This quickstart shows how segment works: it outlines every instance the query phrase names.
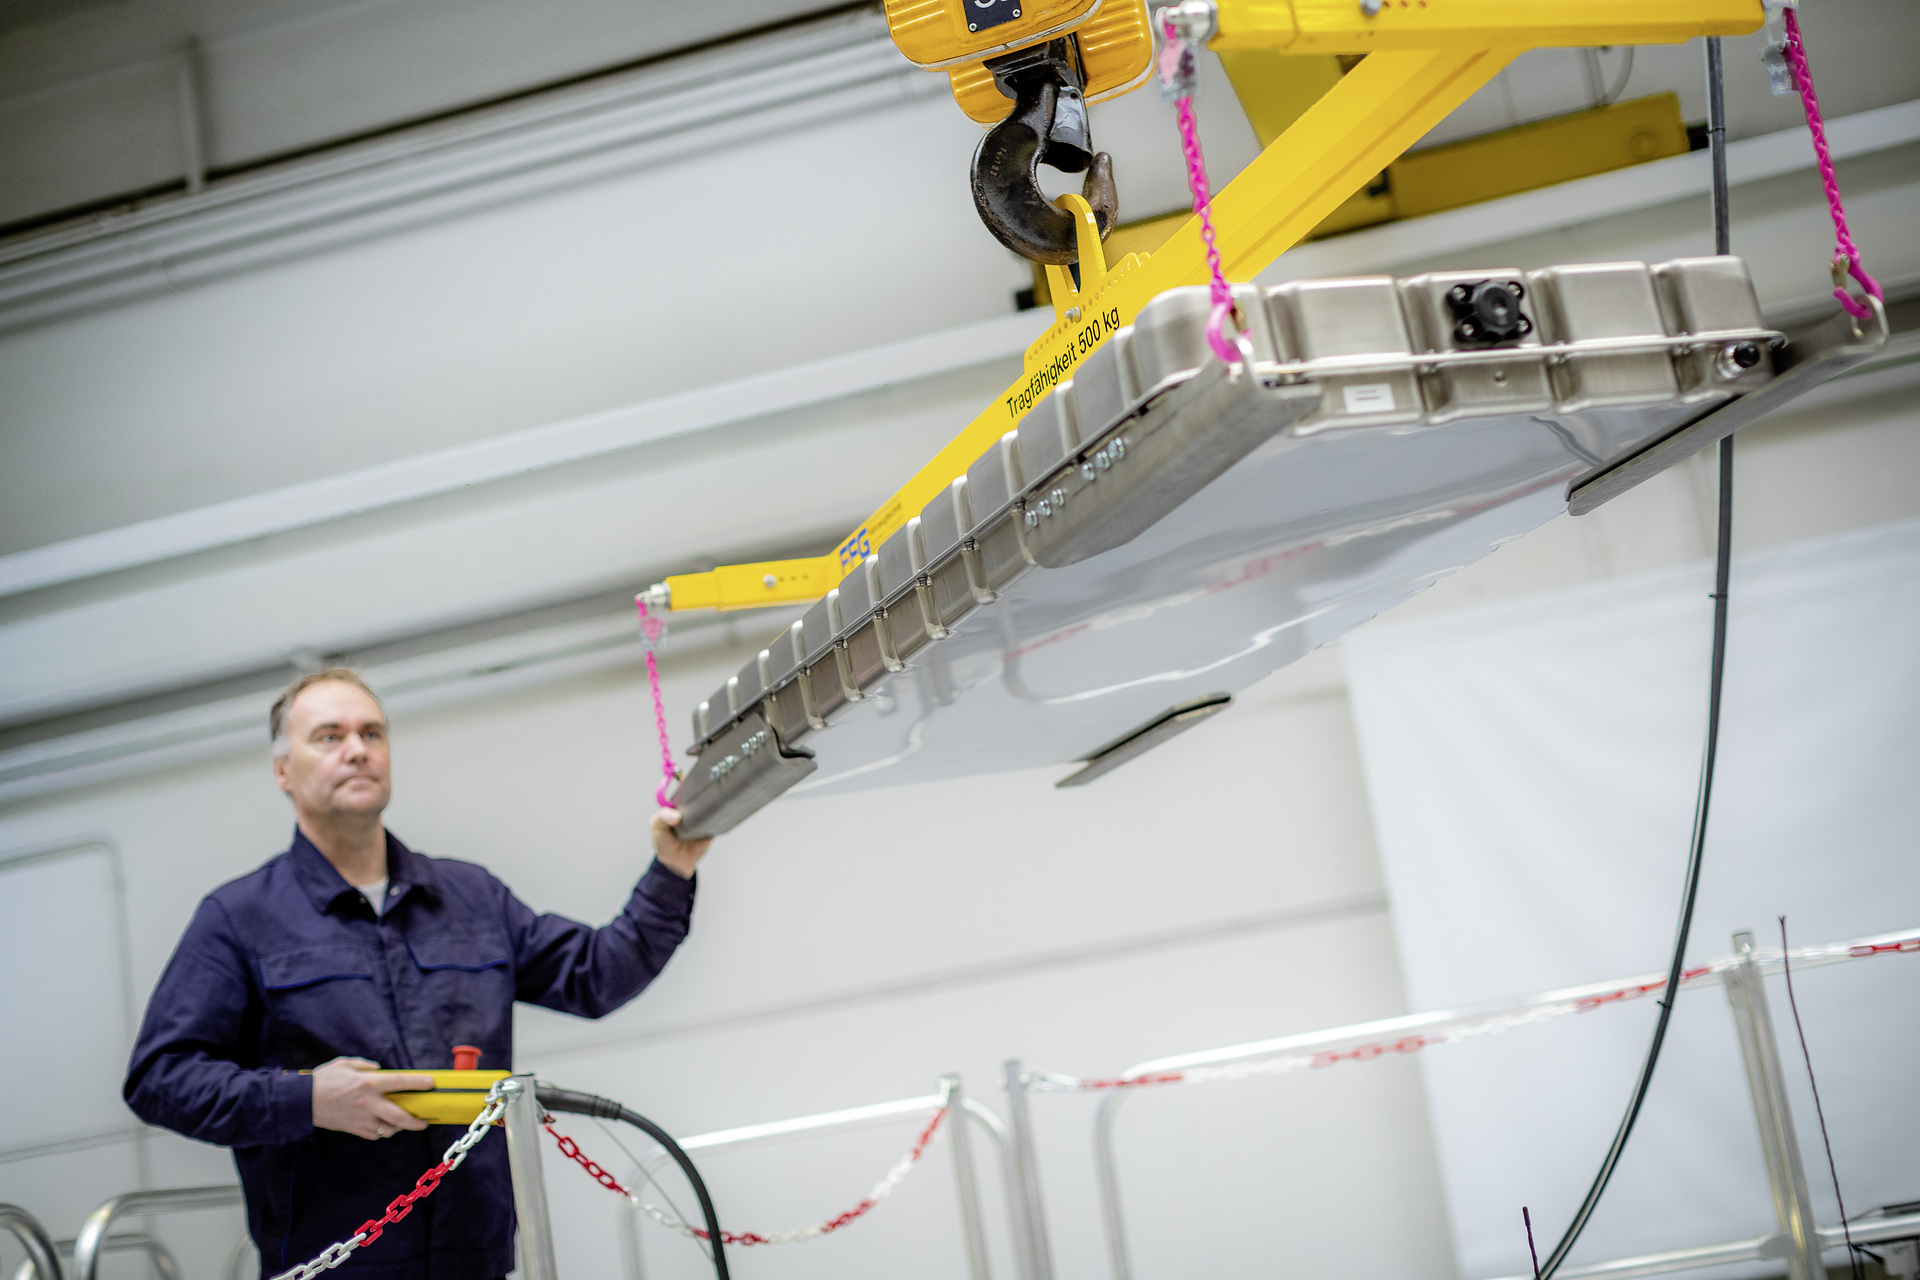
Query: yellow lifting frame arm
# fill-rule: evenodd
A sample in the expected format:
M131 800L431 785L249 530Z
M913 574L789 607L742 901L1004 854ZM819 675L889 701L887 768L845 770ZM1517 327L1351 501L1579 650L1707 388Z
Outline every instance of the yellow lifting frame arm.
M1383 0L1373 15L1357 0L1219 0L1214 50L1268 49L1291 53L1368 55L1214 197L1212 214L1226 275L1241 282L1258 274L1522 52L1537 47L1675 43L1701 36L1746 34L1765 21L1760 0ZM1064 270L1049 269L1057 321L1026 350L1023 375L827 556L731 567L667 578L672 610L748 608L815 600L837 584L966 468L1151 299L1176 286L1204 284L1209 277L1197 221L1191 218L1152 256L1130 255L1108 269L1081 200L1061 197L1079 216L1083 289L1074 293Z

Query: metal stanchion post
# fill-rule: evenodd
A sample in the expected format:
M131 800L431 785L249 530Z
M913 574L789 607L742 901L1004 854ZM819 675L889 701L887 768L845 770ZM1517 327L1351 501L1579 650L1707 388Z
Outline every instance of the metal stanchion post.
M954 1171L970 1280L990 1280L990 1274L977 1183L971 1151L969 1125L961 1076L952 1072L941 1079L948 1101L948 1135L953 1154Z
M1017 1180L1023 1209L1025 1243L1028 1257L1027 1273L1034 1280L1054 1280L1036 1163L1028 1100L1024 1085L1022 1060L1008 1059L1004 1065L1005 1086L1009 1097L1009 1120L1013 1136L1011 1166Z
M1126 1090L1107 1093L1096 1112L1094 1145L1100 1203L1109 1259L1111 1280L1132 1280L1117 1168L1113 1147L1113 1126L1117 1112L1128 1096Z
M1025 1240L1023 1221L1023 1209L1018 1185L1011 1168L1011 1135L1005 1121L995 1112L974 1099L965 1099L966 1115L969 1121L980 1126L990 1141L997 1161L1008 1229L1013 1242L1012 1251L1016 1280L1033 1280L1028 1271L1029 1253Z
M1826 1273L1802 1161L1784 1084L1784 1080L1761 973L1753 954L1753 934L1744 931L1733 934L1737 964L1723 975L1733 1013L1755 1112L1785 1258L1791 1280L1825 1280Z
M519 1238L520 1275L525 1280L558 1280L548 1203L544 1183L540 1138L542 1115L532 1074L510 1076L500 1087L507 1099L504 1119Z
M26 1255L21 1271L31 1270L38 1280L64 1280L54 1243L36 1217L23 1208L10 1204L0 1204L0 1229L12 1233L20 1243Z
M645 1270L642 1258L639 1225L640 1210L628 1199L622 1199L617 1222L623 1280L645 1280Z

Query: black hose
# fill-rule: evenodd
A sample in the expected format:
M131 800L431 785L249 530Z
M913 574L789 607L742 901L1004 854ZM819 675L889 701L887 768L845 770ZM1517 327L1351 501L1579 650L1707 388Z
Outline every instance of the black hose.
M1648 1092L1663 1045L1682 977L1686 947L1699 887L1716 759L1726 643L1732 486L1733 439L1730 435L1719 443L1719 496L1715 601L1707 734L1683 896L1673 953L1652 1039L1625 1113L1599 1171L1561 1240L1538 1270L1539 1280L1550 1280L1566 1258L1593 1214L1623 1153Z
M653 1122L613 1100L582 1092L558 1088L544 1083L537 1086L536 1095L541 1106L552 1112L578 1114L600 1119L621 1121L641 1130L664 1148L684 1172L695 1193L705 1220L717 1280L729 1280L722 1233L707 1187L691 1159L670 1134Z
M1550 1280L1572 1249L1596 1207L1620 1159L1646 1097L1670 1021L1683 970L1685 952L1699 886L1717 752L1727 634L1733 483L1733 440L1730 435L1719 442L1713 639L1710 672L1707 732L1682 903L1673 954L1652 1040L1621 1124L1594 1181L1566 1231L1543 1266L1537 1267L1538 1280ZM1711 210L1716 254L1731 253L1725 134L1725 117L1722 52L1719 38L1706 40L1706 69L1709 115L1708 135L1712 166Z

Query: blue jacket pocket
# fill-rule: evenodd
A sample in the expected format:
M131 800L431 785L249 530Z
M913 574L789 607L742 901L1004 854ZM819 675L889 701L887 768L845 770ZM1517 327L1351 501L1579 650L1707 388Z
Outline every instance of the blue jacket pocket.
M373 958L363 949L355 946L335 944L307 947L260 957L261 982L266 991L290 990L336 979L355 979L370 980L374 977Z
M392 1020L376 979L378 959L366 949L350 944L336 943L302 947L261 957L258 962L265 998L267 1019L260 1038L263 1063L291 1068L311 1068L337 1056L357 1056L390 1066L402 1061L394 1045Z
M416 966L423 971L456 970L471 973L508 966L509 960L508 950L503 939L483 935L457 934L437 934L418 938L409 938L407 944Z

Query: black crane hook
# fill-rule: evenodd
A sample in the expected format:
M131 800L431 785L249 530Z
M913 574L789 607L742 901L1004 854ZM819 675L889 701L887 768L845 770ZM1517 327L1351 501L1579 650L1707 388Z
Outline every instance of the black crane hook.
M1030 261L1063 266L1078 260L1074 218L1054 205L1040 188L1037 171L1041 163L1065 173L1087 173L1081 191L1091 207L1103 241L1117 221L1118 203L1108 154L1092 152L1084 95L1084 79L1072 40L1063 38L1033 46L985 63L1003 94L1015 101L1012 111L984 135L972 162L971 183L975 204L986 227L1001 243Z

